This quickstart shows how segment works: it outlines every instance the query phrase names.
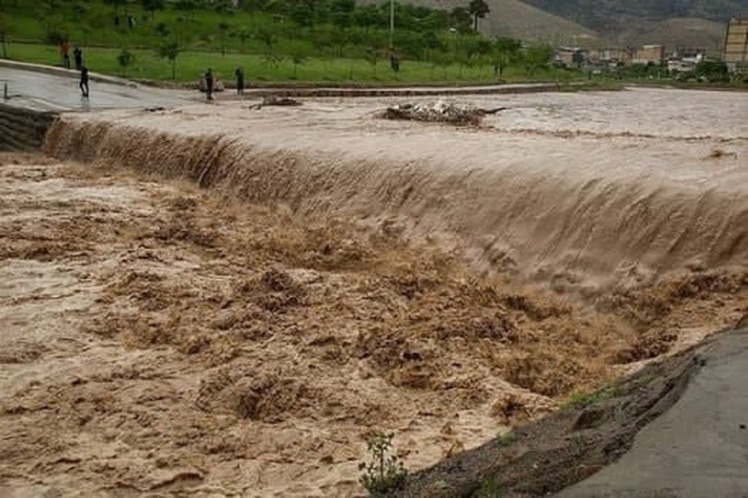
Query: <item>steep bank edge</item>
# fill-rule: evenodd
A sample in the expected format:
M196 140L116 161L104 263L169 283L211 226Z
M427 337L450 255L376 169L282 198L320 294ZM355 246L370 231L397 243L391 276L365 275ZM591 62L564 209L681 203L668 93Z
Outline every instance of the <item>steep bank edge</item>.
M395 495L405 497L459 497L494 496L491 492L501 492L500 496L539 497L554 493L585 479L618 460L630 450L636 436L642 429L669 410L680 400L695 377L711 358L710 353L718 349L721 342L747 337L748 328L744 326L717 334L704 343L680 354L650 365L639 373L579 400L549 417L515 430L510 437L504 436L409 476L405 488Z
M57 117L57 113L41 112L15 107L0 103L0 151L21 152L31 152L41 149L47 132Z

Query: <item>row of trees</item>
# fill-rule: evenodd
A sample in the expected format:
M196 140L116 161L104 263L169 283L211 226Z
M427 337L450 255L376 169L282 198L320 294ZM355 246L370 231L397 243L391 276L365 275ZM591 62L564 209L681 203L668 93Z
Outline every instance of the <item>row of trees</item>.
M374 63L394 52L401 58L429 61L433 67L453 65L467 66L491 66L499 77L509 65L520 65L532 73L549 61L552 51L546 44L523 48L522 42L507 38L490 39L477 33L479 22L491 11L484 0L466 0L466 5L447 11L396 3L396 28L391 48L389 30L389 2L385 0L379 5L359 5L353 0L243 0L236 9L230 0L102 0L87 2L80 0L42 0L32 8L45 27L47 41L54 43L67 38L73 29L78 43L87 44L89 35L99 44L133 48L151 46L174 64L182 50L232 51L261 53L269 64L277 64L280 59L292 60L295 68L308 57L365 59ZM132 64L132 52L126 50L118 60L124 71Z

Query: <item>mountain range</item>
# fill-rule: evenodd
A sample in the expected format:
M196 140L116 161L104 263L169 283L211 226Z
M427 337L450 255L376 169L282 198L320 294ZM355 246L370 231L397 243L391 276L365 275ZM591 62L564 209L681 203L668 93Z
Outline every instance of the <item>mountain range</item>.
M527 40L546 41L556 44L578 45L587 47L620 46L637 46L645 44L663 44L671 48L682 46L706 49L709 53L718 54L721 50L727 21L734 17L748 18L748 0L485 0L491 11L479 24L479 29L484 33L495 36L509 36ZM412 3L447 9L466 5L467 0L412 0Z

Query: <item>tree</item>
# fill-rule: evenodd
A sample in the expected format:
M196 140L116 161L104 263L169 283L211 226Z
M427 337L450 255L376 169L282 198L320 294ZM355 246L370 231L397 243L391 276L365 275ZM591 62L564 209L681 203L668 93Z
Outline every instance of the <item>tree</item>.
M127 0L104 0L105 4L113 6L116 12L119 12L122 7L126 6L127 2Z
M366 51L365 58L367 62L371 65L375 79L377 74L377 66L380 56L380 52L377 48L369 47Z
M233 13L233 3L229 0L214 0L213 5L214 10L219 14L222 15Z
M430 30L422 33L421 38L421 45L424 51L423 55L426 60L430 60L435 50L443 48L443 44L434 30Z
M300 48L295 49L291 57L292 62L294 67L294 71L293 78L294 80L298 79L298 66L303 65L306 59L306 54L304 50Z
M298 25L304 27L311 27L314 22L314 13L310 5L305 2L300 2L292 4L290 12L290 18Z
M246 42L252 38L252 32L245 28L243 28L239 30L237 35L240 41L240 47L242 51L244 50Z
M178 11L183 12L188 15L190 20L194 20L194 15L197 8L197 4L195 0L180 0L174 4L175 7Z
M494 69L494 75L499 78L503 75L503 71L505 67L518 60L520 56L522 47L522 43L518 40L510 38L497 37L493 42L491 52L491 59Z
M256 32L257 38L262 42L265 48L266 55L272 53L274 46L277 42L277 38L274 33L266 29L262 28Z
M467 8L463 7L456 7L450 12L449 17L450 22L453 26L452 27L457 31L461 33L465 33L470 31L471 27L471 13Z
M161 37L166 38L170 35L171 31L165 23L161 22L156 25L155 30Z
M548 44L537 44L529 47L525 50L524 57L525 68L529 75L534 75L535 71L541 67L546 66L553 56L554 50L552 46Z
M705 79L710 82L728 82L730 78L728 66L724 62L712 60L705 60L698 62L693 72L698 79Z
M118 65L122 68L124 76L127 76L127 69L134 61L135 57L130 51L125 48L123 48L119 55L118 53L117 59Z
M471 16L473 16L473 28L476 32L478 29L478 20L485 18L486 14L490 13L490 9L485 0L471 0L468 7L468 10Z
M228 31L229 33L230 25L223 21L218 23L219 32L220 48L222 56L225 57L226 49L226 38Z
M159 56L162 58L168 59L171 65L172 73L172 80L176 79L175 74L175 68L176 60L180 52L179 45L175 40L165 40L159 48L158 51Z
M165 0L141 0L141 4L144 10L150 14L151 19L153 19L156 11L162 11L165 7Z
M7 59L7 53L8 33L10 24L6 16L0 13L0 44L2 47L2 57Z
M331 14L333 23L340 27L346 27L350 25L350 18L356 7L355 0L332 0L331 5Z
M82 20L88 11L88 7L80 3L76 3L72 6L72 10L76 21L79 22Z

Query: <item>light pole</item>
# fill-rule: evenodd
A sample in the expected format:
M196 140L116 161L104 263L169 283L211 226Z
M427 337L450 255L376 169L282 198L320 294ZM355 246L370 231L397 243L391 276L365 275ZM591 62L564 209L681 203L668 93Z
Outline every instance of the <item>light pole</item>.
M394 47L393 43L394 31L394 25L395 7L394 0L390 0L390 22L389 45L391 51Z

